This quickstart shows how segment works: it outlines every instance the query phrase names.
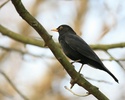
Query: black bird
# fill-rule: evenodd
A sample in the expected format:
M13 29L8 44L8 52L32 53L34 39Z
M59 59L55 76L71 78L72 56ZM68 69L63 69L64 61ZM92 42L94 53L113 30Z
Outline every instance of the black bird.
M86 42L74 32L74 31L70 26L66 25L61 25L56 29L52 29L52 31L60 32L59 33L59 39L58 37L59 43L60 43L63 50L66 55L67 56L71 59L75 61L76 62L82 63L82 65L87 64L95 68L105 71L110 75L111 75L116 82L118 82L118 80L104 65L99 58Z

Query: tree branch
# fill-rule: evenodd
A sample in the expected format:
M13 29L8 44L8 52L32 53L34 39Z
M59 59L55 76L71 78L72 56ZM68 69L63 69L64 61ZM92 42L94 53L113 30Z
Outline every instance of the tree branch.
M33 56L38 58L47 57L47 56L43 54L44 55L39 55L33 54L29 52L18 49L12 48L1 46L0 47L1 49L12 52L17 52L23 55L27 54L28 55ZM125 58L120 58L118 59L110 57L110 58L105 59L101 58L102 61L116 61L117 62L121 61L125 61ZM49 57L47 58L54 59L54 57L53 57ZM105 52L107 53L106 50Z
M6 79L9 83L20 96L25 100L30 100L22 94L15 86L13 83L4 72L0 71L0 72Z
M11 0L8 0L6 1L2 4L0 5L0 9L10 1Z
M32 56L42 58L40 57L45 57L45 55L36 55L29 52L17 49L13 48L6 47L2 46L0 46L0 48L4 50L8 51L12 52L10 51L21 53L19 54L25 55L26 54Z
M33 39L20 34L13 32L10 30L1 25L0 26L0 32L4 35L8 36L13 39L23 43L28 44L35 45L40 47L44 47L44 42L43 42L39 40Z
M117 60L107 51L105 51L110 57L110 59L113 59L115 61L124 69L124 68L121 63Z
M89 90L89 93L94 95L98 100L109 100L98 88L94 86L83 78L81 75L80 76L78 72L76 72L76 71L70 63L66 58L58 47L52 39L52 38L48 33L38 21L32 16L30 14L25 8L22 3L21 0L11 0L17 11L22 18L30 25L36 30L43 39L45 42L45 43L50 49L53 53L54 55L57 59L63 66L68 73L71 77L74 81L75 80L78 85L84 87L88 92Z
M97 50L105 50L105 51L109 49L120 48L121 48L125 47L125 42L120 42L122 43L109 44L100 44L94 45L90 45L92 49Z
M28 37L25 36L14 32L8 29L1 25L0 26L0 31L2 34L7 36L13 39L26 44L29 44L41 47L45 47L45 46L44 42L39 40ZM107 51L108 49L121 48L125 47L125 42L121 42L123 43L108 44L102 44L90 45L92 49L97 50L103 50ZM60 47L59 43L56 43L56 45Z

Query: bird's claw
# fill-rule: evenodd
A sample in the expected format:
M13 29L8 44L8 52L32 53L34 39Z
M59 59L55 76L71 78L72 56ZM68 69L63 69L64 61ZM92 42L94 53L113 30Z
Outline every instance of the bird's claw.
M73 89L71 88L75 85L76 81L72 79L71 79L70 83L71 85L70 89Z

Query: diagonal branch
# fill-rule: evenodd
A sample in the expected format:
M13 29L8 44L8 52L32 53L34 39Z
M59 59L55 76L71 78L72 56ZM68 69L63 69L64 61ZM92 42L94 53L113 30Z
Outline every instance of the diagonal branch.
M2 4L0 5L0 9L10 1L11 0L8 0L6 1Z
M6 79L16 92L25 100L30 100L22 94L15 86L13 83L4 72L0 71L0 72Z
M107 51L105 51L110 57L112 59L115 61L124 69L124 68L121 63L117 60Z
M43 39L45 42L45 43L50 49L53 53L54 55L57 59L63 66L67 72L71 77L74 81L75 80L78 85L83 87L88 91L89 91L90 94L94 94L92 95L94 96L99 100L109 100L98 88L94 86L86 80L77 72L76 71L70 63L66 58L58 47L52 39L52 38L40 23L31 15L30 14L25 8L22 3L21 0L11 0L17 11L22 18L30 25L34 28Z

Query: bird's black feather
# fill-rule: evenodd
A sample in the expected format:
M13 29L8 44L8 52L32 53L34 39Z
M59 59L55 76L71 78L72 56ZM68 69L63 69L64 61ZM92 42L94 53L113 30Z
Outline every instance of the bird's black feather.
M59 41L61 45L63 50L66 55L67 56L71 59L75 61L78 61L83 64L87 64L90 65L95 68L105 71L113 77L116 82L118 82L117 78L106 68L99 58L95 53L85 41L75 33L73 29L67 25L62 25L57 28L57 29L59 33Z

